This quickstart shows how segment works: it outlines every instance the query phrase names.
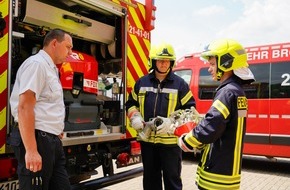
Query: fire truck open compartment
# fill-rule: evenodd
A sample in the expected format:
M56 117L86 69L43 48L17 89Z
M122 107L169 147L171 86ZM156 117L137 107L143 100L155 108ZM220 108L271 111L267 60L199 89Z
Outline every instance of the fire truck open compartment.
M123 81L122 74L125 56L122 50L125 43L122 31L123 18L106 10L89 4L82 1L75 0L71 1L65 0L60 1L44 0L39 1L35 0L18 0L20 2L17 13L14 18L14 26L13 31L18 33L23 34L23 38L13 38L14 49L12 53L13 57L12 64L12 81L15 80L17 70L23 61L31 55L36 53L41 48L43 39L46 33L53 28L61 28L68 32L73 36L74 50L93 57L97 63L98 74L105 75L115 73ZM77 99L72 97L69 89L64 91L64 94L67 111L71 114L67 115L66 130L70 131L80 129L78 130L91 129L95 127L100 128L100 112L104 111L101 104L105 104L110 114L115 113L118 109L118 114L122 113L120 107L120 101L113 103L103 103L95 100L95 95L88 93L81 93ZM80 80L80 84L84 79L84 73L80 73L74 72L73 79L74 87L77 80ZM109 121L116 125L123 126L120 120L121 116L117 116L118 121ZM80 122L89 118L90 124ZM83 86L77 85L83 89ZM124 94L122 91L120 94Z

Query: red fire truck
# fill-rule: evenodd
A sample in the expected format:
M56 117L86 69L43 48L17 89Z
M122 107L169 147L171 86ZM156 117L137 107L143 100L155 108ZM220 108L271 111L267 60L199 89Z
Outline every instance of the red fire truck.
M244 148L244 154L265 156L270 158L277 157L285 157L290 158L290 43L283 43L279 44L275 44L251 47L246 47L249 66L255 76L256 81L250 85L244 86L249 106ZM186 80L190 86L196 101L197 109L201 114L205 114L211 105L217 87L219 83L213 81L211 76L207 70L209 66L200 60L200 53L193 53L178 60L177 65L174 72Z
M0 189L11 190L18 189L18 184L16 171L17 163L12 150L7 142L13 123L13 119L10 113L9 98L15 79L17 70L26 58L38 52L42 45L43 38L48 31L54 28L60 28L70 33L73 38L73 54L59 67L60 79L63 87L66 110L64 136L62 140L67 160L67 169L74 189L96 188L127 178L133 175L138 175L143 171L142 167L119 172L119 168L141 162L140 149L136 141L136 132L128 124L128 120L125 113L124 103L136 80L148 72L148 56L151 43L150 33L154 28L154 13L156 9L153 0L146 0L144 4L133 0L0 0L0 146ZM103 172L102 177L93 181L82 182L89 179L101 165ZM103 80L111 82L112 88L105 88Z

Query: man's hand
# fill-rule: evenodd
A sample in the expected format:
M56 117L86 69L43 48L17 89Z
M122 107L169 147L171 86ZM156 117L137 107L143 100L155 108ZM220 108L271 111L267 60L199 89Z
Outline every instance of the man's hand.
M162 120L162 121L161 125L157 126L156 129L156 134L160 135L161 134L166 134L171 135L169 134L174 134L174 132L176 128L176 126L172 123L171 119L163 117L158 116L157 118L158 120L158 118Z
M183 134L180 138L179 136L178 142L179 143L177 143L180 148L185 152L195 152L195 149L191 147L190 147L184 142L184 138L186 135L187 134Z
M131 126L136 130L138 131L143 130L145 122L144 121L144 120L140 114L141 113L135 113L130 119Z
M26 151L25 156L25 158L26 168L31 171L34 172L40 171L42 168L42 158L40 154L39 154L37 150L33 150L31 151Z

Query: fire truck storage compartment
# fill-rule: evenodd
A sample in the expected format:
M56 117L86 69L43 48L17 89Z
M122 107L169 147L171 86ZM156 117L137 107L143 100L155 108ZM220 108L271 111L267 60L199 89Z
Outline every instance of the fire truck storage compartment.
M94 57L98 63L98 67L103 64L110 65L117 65L117 71L119 75L122 70L123 56L122 51L116 51L116 57L103 55L105 54L109 55L108 48L114 44L116 49L121 49L122 43L122 18L113 14L108 11L95 6L88 7L88 3L84 3L80 0L19 0L19 9L18 14L14 19L16 26L13 30L24 34L24 38L15 38L13 41L15 47L13 51L13 62L12 81L14 81L18 69L22 62L32 54L37 53L42 47L42 42L45 35L51 28L60 28L70 33L73 38L74 50ZM77 97L73 97L72 89L64 89L64 98L66 109L65 127L64 131L69 131L90 130L100 128L101 121L108 125L122 125L122 112L120 106L120 101L106 101L104 102L96 100L96 94L85 93L83 90ZM115 73L112 67L108 73Z
M102 116L101 120L107 125L111 125L112 126L116 125L120 125L122 121L119 120L122 118L122 110L120 108L121 102L119 101L110 100L106 100L105 102L104 100L103 111L101 115Z
M110 44L114 43L115 39L115 23L114 16L110 16L99 13L96 7L88 8L89 7L84 7L74 1L44 0L39 1L35 0L21 0L21 17L20 19L22 22L38 26L42 26L52 28L61 28L73 34L74 36L85 39L95 41L106 44ZM95 19L103 20L102 22Z
M101 101L97 101L96 98L95 94L90 94L81 92L78 97L79 98L73 98L73 97L70 91L66 90L64 92L64 97L66 106L66 110L65 127L64 131L72 131L87 130L96 129L100 127L100 119L99 114L102 109L101 107L103 103Z

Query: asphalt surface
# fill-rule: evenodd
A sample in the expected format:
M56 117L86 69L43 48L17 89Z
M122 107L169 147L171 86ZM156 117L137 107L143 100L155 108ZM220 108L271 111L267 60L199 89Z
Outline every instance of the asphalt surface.
M290 159L268 159L264 157L260 157L244 156L243 160L242 175L241 190L290 190ZM182 177L183 184L184 190L196 190L197 188L194 182L195 178L195 174L199 158L194 158L193 155L185 155L183 160ZM142 190L142 174L141 176L112 185L107 187L101 188L101 190Z

